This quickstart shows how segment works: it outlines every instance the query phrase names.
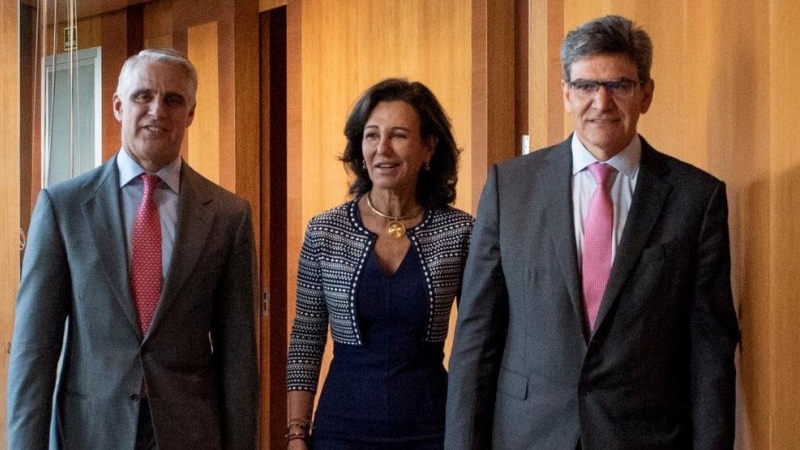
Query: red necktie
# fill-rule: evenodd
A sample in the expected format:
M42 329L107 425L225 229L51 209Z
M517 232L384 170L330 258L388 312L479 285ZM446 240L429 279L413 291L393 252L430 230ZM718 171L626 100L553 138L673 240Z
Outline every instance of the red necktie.
M140 327L143 334L147 332L155 312L159 299L161 290L162 262L161 227L158 210L153 195L160 181L159 177L155 175L141 174L144 185L142 202L137 211L134 223L132 245L132 262L130 276L130 281L133 297L137 307Z
M582 261L582 273L584 300L589 329L593 330L612 265L612 244L613 214L612 201L609 194L607 185L615 171L613 167L606 164L595 163L588 166L597 183L597 187L591 197L584 225L584 237Z

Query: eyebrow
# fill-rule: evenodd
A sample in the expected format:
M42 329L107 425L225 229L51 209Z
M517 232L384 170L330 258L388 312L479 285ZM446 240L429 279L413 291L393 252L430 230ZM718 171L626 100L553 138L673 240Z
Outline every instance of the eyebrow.
M130 93L130 97L132 98L145 93L150 93L154 92L150 89L145 89L142 88L134 90Z
M411 131L411 129L403 126L393 126L389 128L390 131L401 130L409 132ZM364 129L373 128L381 128L377 125L365 125Z
M130 93L130 98L134 98L139 95L144 94L153 94L157 91L147 88L141 88L135 90ZM182 94L178 92L174 91L169 91L164 93L164 97L166 98L171 96L175 96L180 98L185 101L189 100Z

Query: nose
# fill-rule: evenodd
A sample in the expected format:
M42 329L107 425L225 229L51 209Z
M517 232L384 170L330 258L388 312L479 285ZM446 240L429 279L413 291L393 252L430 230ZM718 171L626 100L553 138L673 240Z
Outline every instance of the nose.
M149 114L153 117L157 118L162 116L165 107L164 103L164 99L159 95L153 97L149 104Z
M377 149L376 149L378 154L382 154L383 155L387 154L390 150L389 140L388 137L383 136L378 143Z
M594 106L598 109L604 110L610 107L613 103L613 98L611 92L604 85L600 85L595 93L593 100Z

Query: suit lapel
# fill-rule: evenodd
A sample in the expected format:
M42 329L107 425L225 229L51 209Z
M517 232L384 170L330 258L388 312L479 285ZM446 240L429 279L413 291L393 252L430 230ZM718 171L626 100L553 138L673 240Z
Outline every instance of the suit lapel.
M616 301L627 280L640 257L648 239L659 217L672 187L663 179L668 170L660 155L642 139L642 155L637 184L625 227L622 237L616 251L616 256L613 264L604 296L598 313L596 330Z
M103 262L104 274L110 287L131 325L137 334L141 335L138 323L138 316L129 287L128 260L124 227L122 220L122 212L119 183L119 177L115 157L104 164L100 175L84 187L90 191L89 197L82 203L82 210L97 253Z
M183 161L181 171L177 231L170 264L160 302L148 332L148 336L156 329L167 313L170 307L176 300L183 287L192 274L197 263L206 247L214 220L213 212L208 208L208 204L213 200L213 196L203 188L199 181L201 177Z
M557 147L548 157L548 161L552 166L545 176L544 190L547 203L545 212L553 218L547 231L553 242L557 259L568 290L573 309L577 318L583 324L583 304L578 267L574 227L572 200L572 170L571 137Z

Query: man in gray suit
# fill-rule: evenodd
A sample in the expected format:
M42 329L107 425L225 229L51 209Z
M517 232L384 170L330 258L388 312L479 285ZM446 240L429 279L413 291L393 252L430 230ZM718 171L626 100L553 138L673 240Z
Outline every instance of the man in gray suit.
M258 376L254 317L254 247L250 205L194 172L179 156L183 134L194 118L198 74L191 63L177 51L147 49L125 61L113 103L115 117L121 122L122 149L104 165L70 181L41 190L33 215L21 275L9 368L8 401L8 436L10 449L218 449L254 449L257 439ZM157 211L150 230L159 237L136 238L145 177L152 179L151 197ZM142 273L137 253L157 258L144 265L152 269L148 287L155 286L151 312L137 308L139 297L135 273ZM133 241L157 242L150 253Z
M600 449L732 449L734 437L735 372L734 357L740 334L731 293L727 203L724 183L703 171L655 150L636 131L638 117L649 109L655 87L650 75L653 47L647 34L626 18L609 16L591 21L569 33L562 44L564 106L574 119L574 134L563 143L491 167L482 195L465 272L450 367L445 446L447 450ZM595 193L606 200L605 215L592 213ZM595 181L595 170L611 174L604 186ZM598 233L598 222L608 224L603 238L588 238Z

